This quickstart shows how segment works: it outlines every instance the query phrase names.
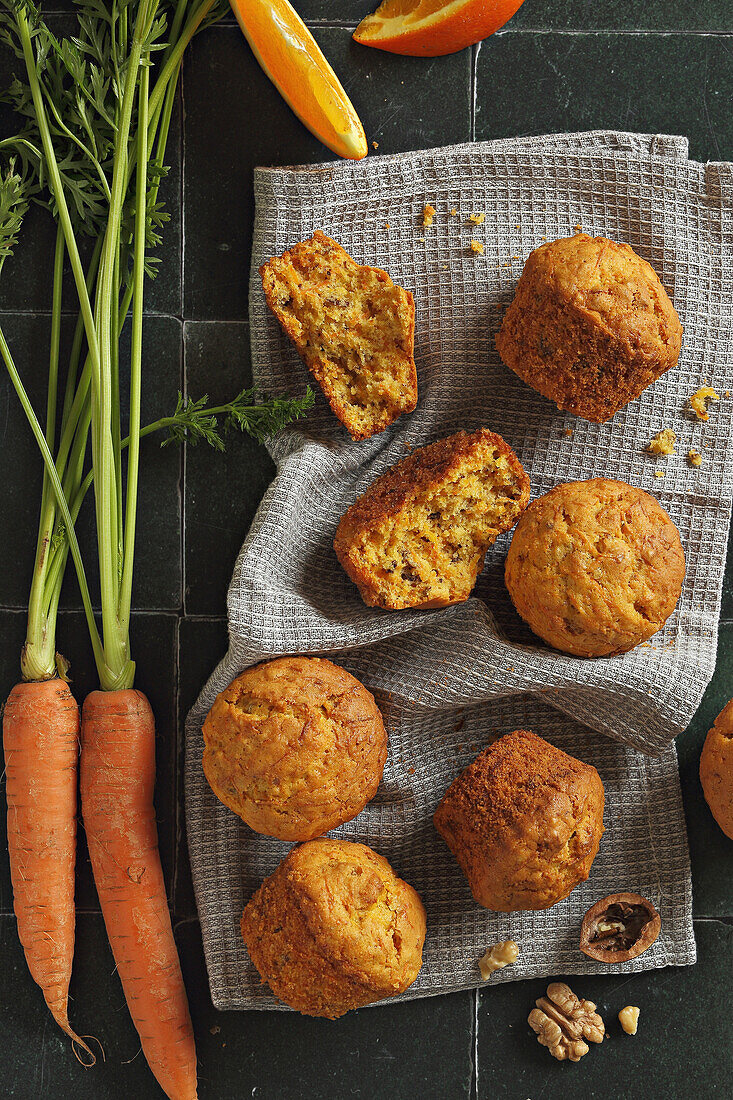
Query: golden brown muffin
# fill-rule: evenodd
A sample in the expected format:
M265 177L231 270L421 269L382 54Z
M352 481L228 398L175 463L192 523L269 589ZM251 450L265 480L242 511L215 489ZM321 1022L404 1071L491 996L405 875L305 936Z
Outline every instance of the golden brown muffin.
M203 769L216 796L257 832L289 841L310 840L355 817L376 793L387 757L387 737L380 712L371 693L347 671L323 658L284 657L255 666L242 673L217 697L204 723Z
M561 484L533 502L523 515L514 534L505 565L505 582L517 611L535 633L553 647L576 656L597 657L623 653L658 632L674 610L680 595L685 572L685 561L678 530L662 506L651 495L622 481L599 479Z
M434 824L447 843L467 879L475 900L486 908L503 912L546 909L566 897L577 884L587 879L603 833L604 789L596 769L570 756L529 731L517 730L498 739L483 751L451 784L434 814Z
M321 387L333 411L354 439L362 440L386 429L401 413L414 411L417 400L417 378L414 357L414 302L412 294L397 285L380 269L358 265L338 243L317 230L311 239L298 244L260 268L266 302Z
M276 997L303 1014L334 1019L352 1009L403 993L412 983L420 971L426 927L424 909L416 890L396 876L387 860L366 846L327 837L295 847L264 882L245 907L240 928L253 963Z
M683 330L670 298L652 267L627 245L581 233L572 237L546 243L530 253L495 342L504 363L533 388L556 403L558 407L595 422L605 422L678 361Z
M706 800L715 819L722 830L729 838L733 839L733 698L719 714L706 738L700 758L700 779Z
M475 585L489 547L516 523L529 498L529 480L518 458L501 437L484 429L469 433L462 431L417 450L382 474L349 509L338 525L334 546L340 564L358 587L365 604L387 609L436 608L466 600Z

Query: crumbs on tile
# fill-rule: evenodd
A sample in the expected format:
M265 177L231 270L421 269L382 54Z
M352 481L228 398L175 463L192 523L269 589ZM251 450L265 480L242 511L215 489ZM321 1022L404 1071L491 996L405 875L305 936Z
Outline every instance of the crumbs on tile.
M454 206L450 211L450 216L454 217L458 216L458 211Z
M702 453L693 449L689 449L687 455L689 465L693 467L699 467L702 463Z
M665 476L665 471L661 469L656 469L654 473L655 478L661 478Z
M485 220L485 212L479 212L477 213L473 213L469 215L469 221L477 225L483 224Z
M424 206L423 213L423 227L428 228L432 226L436 212L436 209L429 203Z
M473 253L480 255L484 255L484 247L483 243L477 240L473 239L470 242L470 248Z

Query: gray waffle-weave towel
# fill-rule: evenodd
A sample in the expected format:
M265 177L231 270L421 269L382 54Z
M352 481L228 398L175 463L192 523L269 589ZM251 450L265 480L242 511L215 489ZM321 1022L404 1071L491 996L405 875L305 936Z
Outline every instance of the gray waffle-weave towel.
M601 970L576 949L581 916L593 900L621 889L638 890L654 901L662 914L662 934L652 950L621 968L628 971L694 962L689 865L673 738L688 724L712 675L733 482L733 383L733 273L732 165L691 163L683 138L601 132L509 140L315 167L257 171L250 311L254 382L267 392L303 392L307 371L266 309L257 267L320 227L361 262L383 267L415 295L419 402L415 413L366 443L352 443L320 397L308 418L270 443L278 469L238 558L228 596L230 649L201 694L187 721L186 803L189 846L212 994L219 1008L280 1008L250 964L237 928L244 902L289 846L254 834L214 798L201 769L201 722L216 695L245 666L289 652L331 655L375 692L389 728L391 752L376 800L337 834L373 845L421 893L429 916L424 969L405 997L432 995L480 983L476 960L494 941L512 936L520 945L520 961L490 981ZM495 544L470 602L438 612L392 613L367 608L336 562L331 543L340 516L368 484L412 447L479 424L495 429L515 448L531 478L533 498L559 482L604 475L641 486L657 495L680 529L689 567L679 608L653 642L621 657L589 661L551 652L520 626L506 595L501 576L509 535ZM680 364L608 423L598 426L558 411L502 366L492 341L527 254L542 241L572 234L577 228L630 243L660 273L686 329ZM518 727L529 728L599 768L607 794L605 835L589 881L549 911L505 916L480 909L430 820L449 782L491 737ZM707 381L722 395L705 424L685 414L686 399ZM665 460L644 453L648 441L663 427L675 428L679 453ZM433 227L421 227L426 202L437 208ZM687 466L688 448L703 452L701 468ZM483 256L470 251L471 238L484 244ZM471 213L486 213L483 225L468 221Z

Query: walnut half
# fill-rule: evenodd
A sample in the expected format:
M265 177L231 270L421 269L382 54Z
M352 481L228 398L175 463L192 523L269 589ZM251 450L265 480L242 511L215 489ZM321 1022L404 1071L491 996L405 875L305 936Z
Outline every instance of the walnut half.
M605 1026L593 1002L579 999L565 983L554 982L547 987L547 996L539 998L536 1002L537 1007L530 1012L528 1022L537 1035L539 1043L547 1047L556 1059L576 1062L590 1050L585 1040L596 1043L602 1042L605 1034Z
M581 927L580 950L589 957L610 964L625 962L637 957L649 948L656 940L660 932L661 918L653 904L639 894L627 892L607 896L595 903L584 916Z
M488 980L493 972L506 966L514 964L517 960L519 953L518 945L512 940L507 940L496 944L486 952L478 962L483 981Z

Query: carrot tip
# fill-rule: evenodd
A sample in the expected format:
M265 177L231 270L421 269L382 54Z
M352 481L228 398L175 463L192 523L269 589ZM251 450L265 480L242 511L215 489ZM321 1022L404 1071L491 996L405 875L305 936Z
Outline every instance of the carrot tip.
M97 1059L95 1055L87 1044L83 1039L89 1039L94 1041L99 1047L102 1057L102 1061L106 1061L105 1053L101 1043L96 1036L89 1035L81 1037L69 1029L68 1033L71 1039L73 1052L80 1064L87 1068L92 1068L96 1063Z

